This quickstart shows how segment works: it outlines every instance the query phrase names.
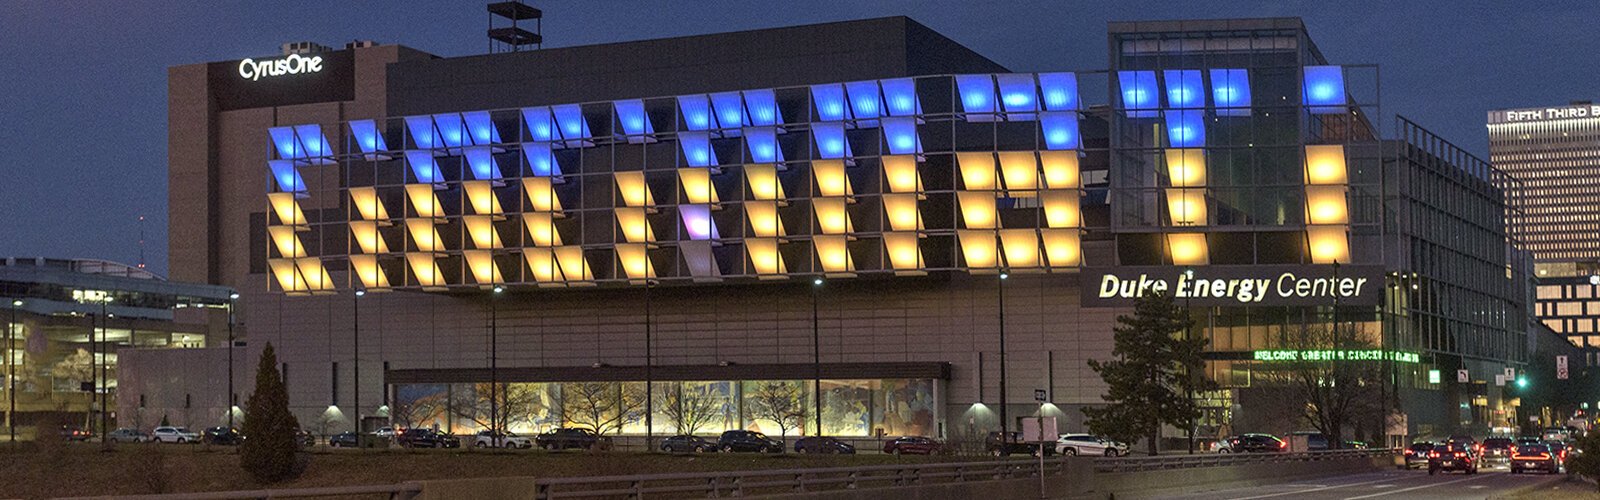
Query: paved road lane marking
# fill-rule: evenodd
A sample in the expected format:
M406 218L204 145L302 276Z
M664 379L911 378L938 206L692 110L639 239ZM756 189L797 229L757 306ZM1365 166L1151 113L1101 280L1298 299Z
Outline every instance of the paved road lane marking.
M1486 475L1471 477L1439 483L1435 483L1395 490L1360 496L1350 497L1345 498L1344 500L1356 500L1376 497L1389 495L1422 489L1485 478L1490 476Z
M1354 486L1369 484L1387 481L1389 481L1393 478L1385 478L1362 482L1317 487L1308 489L1298 490L1246 497L1236 497L1232 500L1249 500L1312 492Z

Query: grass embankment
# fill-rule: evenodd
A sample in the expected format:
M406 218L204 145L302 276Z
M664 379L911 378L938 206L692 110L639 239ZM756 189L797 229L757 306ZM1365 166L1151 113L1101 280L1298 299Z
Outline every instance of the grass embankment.
M0 450L0 498L43 498L61 496L119 495L273 488L296 488L351 485L389 484L415 480L521 476L553 477L618 475L681 472L851 466L961 460L985 460L977 457L864 455L848 456L783 454L779 455L739 454L672 455L622 452L438 450L314 450L308 467L296 480L269 485L255 484L239 465L236 450L229 447L203 447L196 445L123 445L105 453L98 444L78 443L73 445L41 449L31 446Z

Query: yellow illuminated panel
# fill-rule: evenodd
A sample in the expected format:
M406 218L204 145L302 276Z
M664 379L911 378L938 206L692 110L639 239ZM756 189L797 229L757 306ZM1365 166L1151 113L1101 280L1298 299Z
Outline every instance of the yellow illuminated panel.
M427 220L409 219L406 223L407 230L418 250L422 252L437 252L445 250L442 240L432 222Z
M502 248L502 242L494 226L493 217L481 215L479 216L468 216L462 217L469 237L475 248L484 249Z
M654 205L655 201L645 181L644 172L634 171L632 172L619 172L614 174L618 191L625 205L629 207L644 207Z
M1313 263L1321 264L1342 263L1350 263L1347 231L1344 226L1310 226L1307 230L1311 256Z
M591 269L583 255L581 246L564 246L555 248L557 260L566 280L571 281L592 281L594 277Z
M778 201L746 201L744 206L751 229L751 235L759 237L779 237L787 235L778 213Z
M432 254L426 253L410 253L405 256L418 285L429 288L446 286L447 283Z
M295 265L299 270L301 278L305 280L306 288L313 291L333 290L334 286L332 279L329 273L322 264L319 258L313 257L295 259Z
M443 209L434 193L434 186L430 184L411 184L406 186L406 193L418 217L445 217Z
M377 253L385 253L390 251L378 228L380 222L374 221L353 221L349 223L352 235L362 253L370 254Z
M279 255L286 258L297 258L306 256L305 247L296 234L293 227L285 226L268 226L269 234L279 252Z
M956 154L964 188L968 190L994 190L997 186L997 175L995 170L993 154L986 152L965 152Z
M820 235L813 238L818 262L825 273L832 275L844 275L854 271L854 263L847 247L848 238L844 236L826 236Z
M998 227L998 222L995 195L990 192L958 192L958 199L966 229L992 229Z
M705 168L680 168L677 173L684 193L686 203L695 204L711 204L720 203L710 178L710 170Z
M1346 195L1347 187L1340 185L1330 186L1310 186L1306 187L1309 220L1311 224L1344 224L1348 222Z
M527 229L530 240L534 246L545 247L562 245L561 238L553 223L554 215L550 213L525 213L523 217L524 225Z
M914 193L923 191L924 189L920 176L917 171L917 165L915 155L893 155L883 156L881 160L890 193Z
M269 259L269 267L277 281L281 289L286 292L302 292L307 290L306 284L301 278L295 265L293 259Z
M492 253L487 250L470 250L462 252L475 283L482 284L489 284L504 283L503 277L494 261Z
M553 249L547 248L524 248L523 253L529 269L533 273L535 280L541 283L554 283L562 281L560 268L555 258Z
M818 196L836 197L853 195L853 191L846 172L843 160L814 160L812 164L812 170L817 184Z
M777 176L777 167L773 164L752 164L744 167L746 178L754 200L783 200L785 196L782 185Z
M1167 235L1168 250L1174 265L1206 265L1209 261L1208 246L1203 233L1176 233Z
M350 259L353 269L365 289L375 289L390 288L390 283L386 275L378 264L377 256L369 255L351 255Z
M1205 154L1203 149L1168 149L1166 153L1166 160L1170 184L1174 187L1201 187L1207 185L1207 175Z
M1188 189L1170 188L1165 190L1172 222L1176 226L1202 226L1207 224L1207 207L1204 194L1206 190L1199 188Z
M294 193L286 192L268 193L269 202L278 218L280 224L295 225L306 225L308 222L298 203L294 197Z
M886 217L892 231L915 231L925 229L917 204L917 194L883 194L882 199Z
M349 189L352 204L357 210L362 219L371 221L388 219L389 216L386 209L377 196L376 187L354 187ZM274 193L269 196L281 193Z
M647 252L648 246L644 244L618 244L616 248L616 252L625 274L631 280L643 280L655 278L655 271L653 265L649 260Z
M532 211L553 212L562 210L562 206L553 186L553 179L545 177L528 177L523 180L524 190L529 200Z
M626 242L633 243L647 243L655 241L655 236L646 217L646 208L616 208L615 212L619 229L622 233Z
M1307 145L1306 150L1307 185L1324 185L1347 184L1347 171L1344 147L1340 145Z
M492 184L488 181L466 181L461 184L466 194L470 205L473 209L473 213L483 215L498 215L503 212L498 198L494 192Z
M819 198L811 201L817 218L818 227L820 234L842 234L853 232L854 229L846 210L847 200L843 198Z
M1011 268L1023 268L1040 267L1038 239L1034 229L1005 229L998 232L1004 251L1006 265Z
M1045 254L1048 264L1051 268L1068 268L1075 267L1081 264L1080 234L1074 229L1046 229L1041 231Z
M919 238L918 234L910 232L883 233L883 241L891 266L895 270L897 275L915 275L926 274L919 270L925 267L919 245Z
M963 257L968 268L996 268L998 261L996 249L996 235L994 231L976 230L962 230L957 232L959 242L962 248Z
M1079 159L1076 151L1040 151L1039 156L1043 174L1043 181L1046 188L1053 189L1077 189L1080 185L1080 172Z
M1046 218L1047 228L1076 228L1081 226L1080 199L1079 192L1075 190L1056 190L1041 192L1041 199Z
M778 248L778 240L767 238L748 238L745 242L750 261L756 273L763 275L774 275L786 273L787 269Z
M1011 196L1029 197L1034 194L1030 192L1017 193L1013 191L1031 191L1037 189L1038 183L1038 168L1035 153L1030 151L1012 151L998 153L1003 177L1007 191L1012 191Z

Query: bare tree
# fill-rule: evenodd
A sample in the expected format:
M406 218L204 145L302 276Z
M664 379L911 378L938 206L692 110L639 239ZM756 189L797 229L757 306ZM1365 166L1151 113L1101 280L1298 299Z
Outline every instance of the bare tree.
M435 393L404 402L397 400L391 407L390 417L392 422L400 426L411 427L423 422L437 421L449 411L449 401L445 393Z
M606 382L578 382L562 384L561 407L566 420L574 425L589 428L600 434L619 433L623 426L642 420L646 394L641 384Z
M795 381L770 381L758 383L756 390L746 396L750 404L749 410L754 417L772 421L779 427L780 437L786 443L788 430L801 428L809 414L808 409L800 383Z
M715 393L713 386L706 384L698 384L690 387L685 383L672 383L659 386L657 392L657 400L663 414L672 423L679 434L692 434L721 417L724 404L721 397Z
M85 349L79 348L75 353L66 357L51 367L51 375L56 378L69 380L81 383L94 383L95 373L94 358L92 354ZM85 398L85 418L83 428L89 430L94 410L93 405L94 398Z
M1326 436L1331 446L1340 446L1351 428L1368 427L1382 418L1381 362L1368 356L1347 356L1340 353L1371 352L1375 346L1368 333L1351 325L1317 323L1284 329L1283 347L1297 351L1296 359L1267 363L1262 372L1265 377L1291 388L1304 405L1300 418ZM1325 355L1309 355L1309 353L1329 353Z

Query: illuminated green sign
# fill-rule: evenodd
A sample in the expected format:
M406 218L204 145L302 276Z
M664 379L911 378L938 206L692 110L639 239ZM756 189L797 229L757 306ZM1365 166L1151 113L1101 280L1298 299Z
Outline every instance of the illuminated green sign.
M1405 363L1420 363L1420 355L1416 353L1399 351L1371 350L1259 350L1253 352L1253 359L1257 361L1280 362L1307 361L1373 361L1386 360Z

